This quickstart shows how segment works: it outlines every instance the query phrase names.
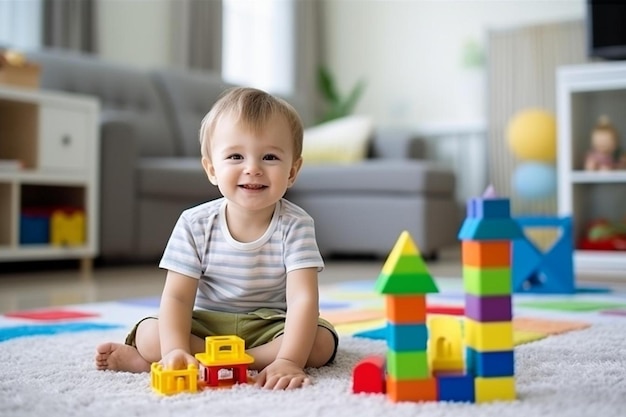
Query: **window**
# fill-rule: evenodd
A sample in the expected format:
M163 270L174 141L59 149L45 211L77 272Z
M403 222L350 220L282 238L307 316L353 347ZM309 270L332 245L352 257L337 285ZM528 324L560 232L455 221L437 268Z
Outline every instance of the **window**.
M41 14L42 6L40 0L2 0L0 3L0 46L21 50L28 49L37 49L41 44Z
M222 74L227 82L259 88L274 94L288 95L293 92L295 79L294 68L294 0L223 0L223 19Z

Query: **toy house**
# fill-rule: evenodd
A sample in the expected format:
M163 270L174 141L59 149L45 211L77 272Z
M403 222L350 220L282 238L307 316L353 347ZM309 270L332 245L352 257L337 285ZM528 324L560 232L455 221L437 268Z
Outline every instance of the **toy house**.
M228 336L210 336L205 338L205 352L196 354L196 358L200 364L200 369L194 365L189 365L187 369L177 370L164 369L159 363L152 363L151 368L151 386L155 392L165 395L187 392L194 393L206 388L226 388L238 383L248 383L247 373L249 364L254 363L254 358L246 353L244 340L234 335Z

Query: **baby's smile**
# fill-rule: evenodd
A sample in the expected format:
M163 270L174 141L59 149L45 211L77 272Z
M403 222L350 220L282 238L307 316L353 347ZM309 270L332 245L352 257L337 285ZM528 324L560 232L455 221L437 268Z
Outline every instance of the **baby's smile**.
M243 184L238 187L240 187L245 189L254 190L258 190L263 189L268 187L262 184Z

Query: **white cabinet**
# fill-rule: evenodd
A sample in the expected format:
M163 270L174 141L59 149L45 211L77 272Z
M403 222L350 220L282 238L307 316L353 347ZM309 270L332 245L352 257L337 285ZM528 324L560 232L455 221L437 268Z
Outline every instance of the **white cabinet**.
M99 151L98 123L100 108L99 102L93 97L41 90L33 90L0 86L0 262L63 259L82 259L84 266L89 266L98 253L98 233L99 203L98 199ZM72 230L71 238L62 235L64 228Z
M626 62L604 62L562 67L557 70L558 169L558 210L560 215L572 215L574 223L574 231L575 245L583 237L590 222L602 218L612 221L626 221L626 170L604 171L584 171L585 155L589 149L591 133L600 115L607 115L620 134L622 150L626 150ZM580 271L626 271L626 251L592 250L584 250L576 249L574 258L576 269Z

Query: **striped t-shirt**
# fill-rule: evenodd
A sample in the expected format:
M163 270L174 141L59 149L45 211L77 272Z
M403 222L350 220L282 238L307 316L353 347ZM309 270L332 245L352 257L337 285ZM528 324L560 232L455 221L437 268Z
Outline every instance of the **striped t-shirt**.
M169 239L159 267L199 279L199 283L194 308L233 312L243 312L265 307L286 310L286 276L288 272L298 269L314 267L320 271L325 267L316 242L313 219L301 208L283 198L277 202L270 224L263 236L254 242L244 243L236 241L231 235L227 227L225 213L227 202L223 197L186 210L180 216Z

